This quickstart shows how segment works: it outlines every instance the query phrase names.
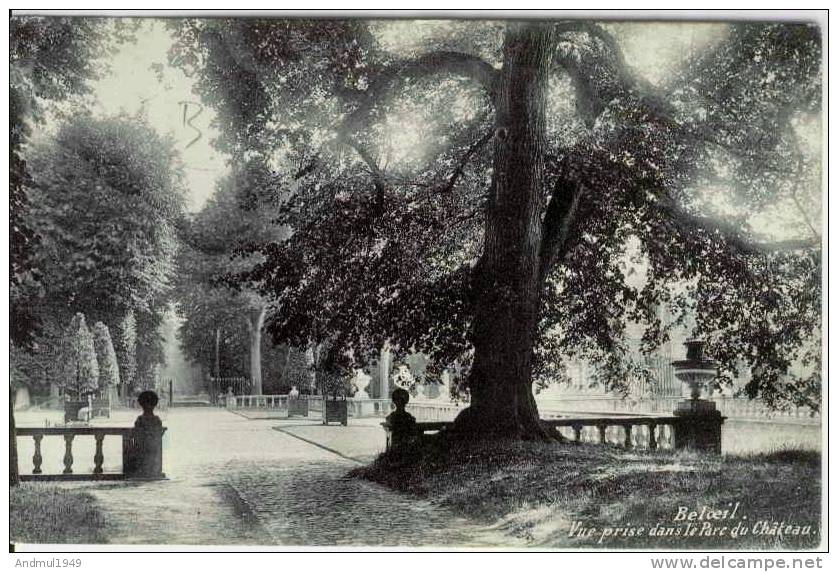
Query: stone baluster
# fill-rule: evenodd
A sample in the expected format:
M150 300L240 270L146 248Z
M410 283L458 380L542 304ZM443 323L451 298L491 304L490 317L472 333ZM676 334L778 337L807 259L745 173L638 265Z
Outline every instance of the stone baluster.
M95 439L94 470L93 471L94 474L103 474L103 463L104 459L103 450L103 442L105 437L104 433L97 433L94 435Z
M658 445L655 433L656 432L657 424L651 422L648 426L649 431L648 446L650 450L657 450Z
M74 438L74 434L64 434L65 446L65 454L63 458L64 467L63 474L70 474L73 472L72 468L73 462L72 447L72 443Z
M43 459L41 449L41 442L43 438L43 434L33 434L34 444L35 448L33 458L33 474L41 474L42 472L41 466Z
M624 446L627 450L632 448L632 425L628 424L625 424L624 427L625 436L624 441Z
M603 444L607 443L606 435L606 431L607 427L605 424L599 424L597 426L599 433L599 441L602 445Z
M575 424L571 427L573 428L574 438L575 442L580 443L581 441L581 435L582 425L580 424Z

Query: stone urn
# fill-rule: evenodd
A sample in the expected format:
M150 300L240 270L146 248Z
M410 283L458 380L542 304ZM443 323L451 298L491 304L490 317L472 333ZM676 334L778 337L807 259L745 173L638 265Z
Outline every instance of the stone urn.
M719 454L721 450L721 430L725 419L717 409L714 402L704 397L709 394L709 384L717 375L717 363L704 355L704 342L697 340L690 340L685 343L687 350L685 359L672 362L675 376L689 388L689 399L680 402L673 413L679 419L674 425L675 449L687 448Z
M709 383L717 376L717 367L716 362L704 356L704 342L697 340L689 340L683 344L687 347L686 359L672 362L675 377L689 388L689 399L678 403L678 411L690 413L715 411L716 407L714 402L704 397L709 394Z
M373 410L373 403L370 402L370 397L366 390L369 386L372 378L361 369L357 369L352 382L355 391L352 397L352 407L354 416L361 417L371 414Z

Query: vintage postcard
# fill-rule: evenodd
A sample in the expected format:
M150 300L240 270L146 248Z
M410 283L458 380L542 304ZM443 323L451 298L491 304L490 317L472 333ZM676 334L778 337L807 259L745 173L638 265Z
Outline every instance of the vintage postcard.
M826 15L820 12L646 14L641 12L435 13L131 12L12 12L9 19L10 545L12 551L74 550L649 551L799 552L826 549L824 256ZM805 554L772 567L820 567ZM19 566L48 566L18 554Z

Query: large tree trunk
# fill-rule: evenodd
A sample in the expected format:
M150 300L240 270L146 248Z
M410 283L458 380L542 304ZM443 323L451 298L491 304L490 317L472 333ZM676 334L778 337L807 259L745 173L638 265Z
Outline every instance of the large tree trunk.
M471 406L459 415L455 424L455 434L477 437L504 437L542 438L546 436L538 421L538 413L532 393L533 349L540 302L539 260L545 141L545 102L551 43L549 27L543 23L517 22L508 24L504 48L504 60L496 102L497 123L492 180L488 204L483 254L475 270L475 289L476 303L472 335L475 353L468 384L471 392Z
M247 310L247 320L250 344L250 372L252 383L252 394L257 395L262 395L263 391L262 384L261 358L261 338L266 308L260 307Z

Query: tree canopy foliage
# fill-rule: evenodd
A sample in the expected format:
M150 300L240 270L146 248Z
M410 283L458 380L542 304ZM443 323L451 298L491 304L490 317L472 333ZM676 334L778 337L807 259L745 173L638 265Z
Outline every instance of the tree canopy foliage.
M720 364L723 384L745 366L755 371L746 393L779 407L792 403L818 407L820 391L820 151L821 55L820 29L808 24L744 22L727 25L720 36L678 61L666 79L653 84L630 62L625 51L627 27L576 20L545 22L435 22L413 33L401 22L239 19L172 21L177 40L170 59L195 77L203 99L218 110L224 148L234 154L260 156L275 171L273 195L282 197L276 221L292 230L290 237L258 246L264 262L238 279L261 289L277 308L268 326L277 338L298 344L329 339L365 362L386 342L397 351L423 351L441 365L476 360L467 388L521 384L523 393L509 388L510 403L525 404L532 379L552 377L569 356L595 361L602 381L617 387L641 367L628 350L625 330L630 323L643 326L643 350L651 353L690 313ZM532 342L504 351L497 336L516 337L517 326ZM794 360L809 362L811 375L788 379ZM660 322L661 306L676 317L672 323Z
M54 104L89 93L89 80L100 77L106 68L102 56L113 52L115 45L131 37L133 26L119 20L109 21L93 18L14 16L10 21L10 261L11 297L13 301L31 294L39 285L39 270L31 257L39 236L27 224L25 218L30 202L25 189L28 171L24 148L31 135L33 125L43 125L47 115L47 103ZM18 345L29 345L37 331L37 318L26 303L12 303L11 338ZM61 116L60 109L52 105L53 116Z
M271 178L270 172L257 161L251 161L220 180L213 195L199 212L185 220L180 228L181 247L177 259L178 273L174 296L184 320L179 335L184 352L208 374L224 377L253 377L253 369L258 361L265 375L264 392L273 393L288 389L305 375L306 363L299 349L275 345L272 340L262 340L260 316L272 311L258 291L225 281L226 274L250 270L262 259L257 255L243 255L249 246L279 239L284 230L273 222L274 215L270 209L260 208L267 199L265 190ZM296 383L300 388L307 389L308 384ZM251 360L246 359L255 351L259 352Z
M99 368L94 343L94 338L86 323L85 316L81 313L77 313L68 326L62 340L59 382L67 395L74 399L79 399L97 391L99 378Z
M96 118L82 113L62 123L54 136L41 139L27 151L30 174L25 193L32 201L22 220L39 238L28 259L38 269L40 285L16 302L37 307L38 322L66 323L79 312L118 331L120 360L126 367L125 382L148 386L153 384L154 369L163 361L162 343L158 330L168 301L176 244L175 225L182 215L183 192L178 156L170 141L159 136L141 117Z
M147 313L156 300L164 294L172 273L172 257L175 248L174 225L180 215L182 204L180 169L172 143L162 138L139 118L98 119L82 115L62 125L55 137L32 150L30 161L33 170L30 194L35 199L31 211L31 224L44 242L38 253L38 263L51 290L48 298L96 317L122 317L131 309Z

